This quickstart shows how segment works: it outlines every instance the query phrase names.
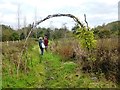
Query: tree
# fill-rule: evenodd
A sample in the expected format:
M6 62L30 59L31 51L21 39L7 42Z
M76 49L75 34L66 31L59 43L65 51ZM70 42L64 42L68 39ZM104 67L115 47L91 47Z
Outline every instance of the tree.
M9 41L10 39L10 37L14 31L10 26L2 25L2 41Z
M92 30L88 30L85 26L84 28L78 28L76 32L76 35L80 40L81 45L85 48L87 48L88 51L91 50L96 47L96 41L94 37L93 31Z
M11 35L10 39L11 37L11 40L15 40L13 41L18 40L19 40L19 34L15 32Z
M22 32L20 35L20 40L25 39L25 34Z
M41 35L42 37L44 32L43 31L38 31L37 33L37 37L38 39Z
M48 38L49 40L50 36L50 29L48 28L45 33L45 36L49 37Z
M75 25L72 29L73 35L79 27L78 23L77 25L76 23Z

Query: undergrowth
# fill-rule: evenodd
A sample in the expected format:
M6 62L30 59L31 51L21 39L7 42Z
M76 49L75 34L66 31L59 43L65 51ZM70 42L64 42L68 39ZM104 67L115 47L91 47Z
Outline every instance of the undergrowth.
M5 88L112 88L117 87L116 84L111 81L107 81L104 77L104 74L101 74L98 79L94 73L83 73L83 72L80 67L81 67L77 59L81 59L82 58L78 58L74 59L74 57L69 56L68 60L63 58L63 53L62 55L58 52L56 53L51 51L49 51L53 49L48 50L48 52L45 52L43 56L40 56L40 52L39 48L38 43L34 42L34 44L30 44L31 42L28 44L31 45L28 49L26 53L26 54L23 55L22 65L21 70L19 74L19 77L17 77L16 72L16 64L12 61L16 61L17 63L17 58L15 59L11 58L13 57L16 51L14 52L12 57L10 55L12 54L7 54L6 51L2 53L3 57L3 70L2 74L3 78L2 77L3 81L2 87ZM80 55L84 55L85 52L78 48L77 44L76 46L76 50L81 50ZM26 69L22 67L25 67L25 62L23 61L27 61L26 67L27 67ZM71 44L70 44L71 46L73 45ZM10 52L8 51L7 51L8 53ZM51 44L53 43L52 41ZM74 44L73 46L75 47ZM72 55L74 54L69 54ZM3 49L5 49L4 47ZM15 49L15 46L14 47ZM28 60L25 60L26 59Z
M72 61L62 61L62 59L60 55L56 55L53 53L48 52L43 56L43 60L42 63L44 64L46 71L46 79L44 84L45 86L43 87L50 88L111 88L116 87L116 85L110 81L106 81L106 79L105 78L101 76L101 77L99 80L94 74L92 75L83 73L79 68L79 64L76 63Z
M36 48L33 46L37 44L30 44L31 43L33 43L33 41L30 41L29 45L28 48L21 61L21 65L19 73L19 76L17 76L16 71L17 66L16 66L19 58L13 58L16 56L14 56L16 51L11 53L14 55L12 57L8 56L12 54L9 54L9 50L8 51L3 51L3 60L2 64L3 62L2 75L2 87L5 88L30 88L39 87L43 87L42 84L44 80L44 74L45 74L44 70L44 66L40 63L39 50L36 50L39 48ZM14 47L9 44L9 46L6 46L9 49L13 49L14 51L17 47L18 48L17 50L19 51L16 55L20 53L21 49L21 48L18 47L19 43L15 43L17 44L14 44ZM23 61L27 61L26 70L25 67L25 62ZM5 47L4 49L5 45L4 45L3 50L7 50Z

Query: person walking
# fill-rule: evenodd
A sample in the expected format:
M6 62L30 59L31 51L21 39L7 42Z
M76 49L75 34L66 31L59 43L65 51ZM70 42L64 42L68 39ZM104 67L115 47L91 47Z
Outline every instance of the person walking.
M44 38L44 41L45 49L47 52L48 44L48 39L46 35Z
M41 55L43 55L45 46L44 43L43 38L41 36L39 39L39 46L41 51Z

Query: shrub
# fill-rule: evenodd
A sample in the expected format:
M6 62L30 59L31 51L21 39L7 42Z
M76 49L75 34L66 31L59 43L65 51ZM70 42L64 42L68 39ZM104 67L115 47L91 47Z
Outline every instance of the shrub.
M104 74L106 79L109 80L119 83L117 82L120 82L120 77L119 79L120 72L119 74L120 69L119 67L120 63L118 63L119 61L119 57L118 48L119 44L118 46L118 41L115 37L114 39L110 38L111 39L101 39L97 41L97 48L90 53L88 55L83 63L84 63L82 68L85 72L88 71L93 72L99 76L102 72Z
M50 46L50 50L54 53L61 55L63 58L63 60L67 61L65 60L77 60L77 59L82 57L82 54L84 57L85 54L84 49L83 51L81 47L80 49L80 45L78 41L79 40L74 39L76 38L67 39L63 38L65 39L62 39L58 41L54 41Z

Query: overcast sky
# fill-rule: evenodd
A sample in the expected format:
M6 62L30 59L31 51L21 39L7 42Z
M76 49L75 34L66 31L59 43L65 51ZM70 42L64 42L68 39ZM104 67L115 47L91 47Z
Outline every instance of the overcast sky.
M81 22L85 23L84 22L84 14L86 14L88 23L90 27L94 27L100 25L104 24L102 23L107 23L118 20L118 1L120 0L0 0L0 23L4 24L9 25L14 28L17 28L17 18L18 7L20 7L20 24L22 28L24 26L24 22L25 20L27 25L35 21L35 17L37 21L41 19L42 19L48 15L56 14L59 13L72 14L79 18ZM70 27L74 26L75 22L70 18L66 17L56 17L58 18L53 18L46 21L40 24L39 26L44 27L42 26L49 27L58 27L58 28L62 26L66 23L67 28L68 27Z

